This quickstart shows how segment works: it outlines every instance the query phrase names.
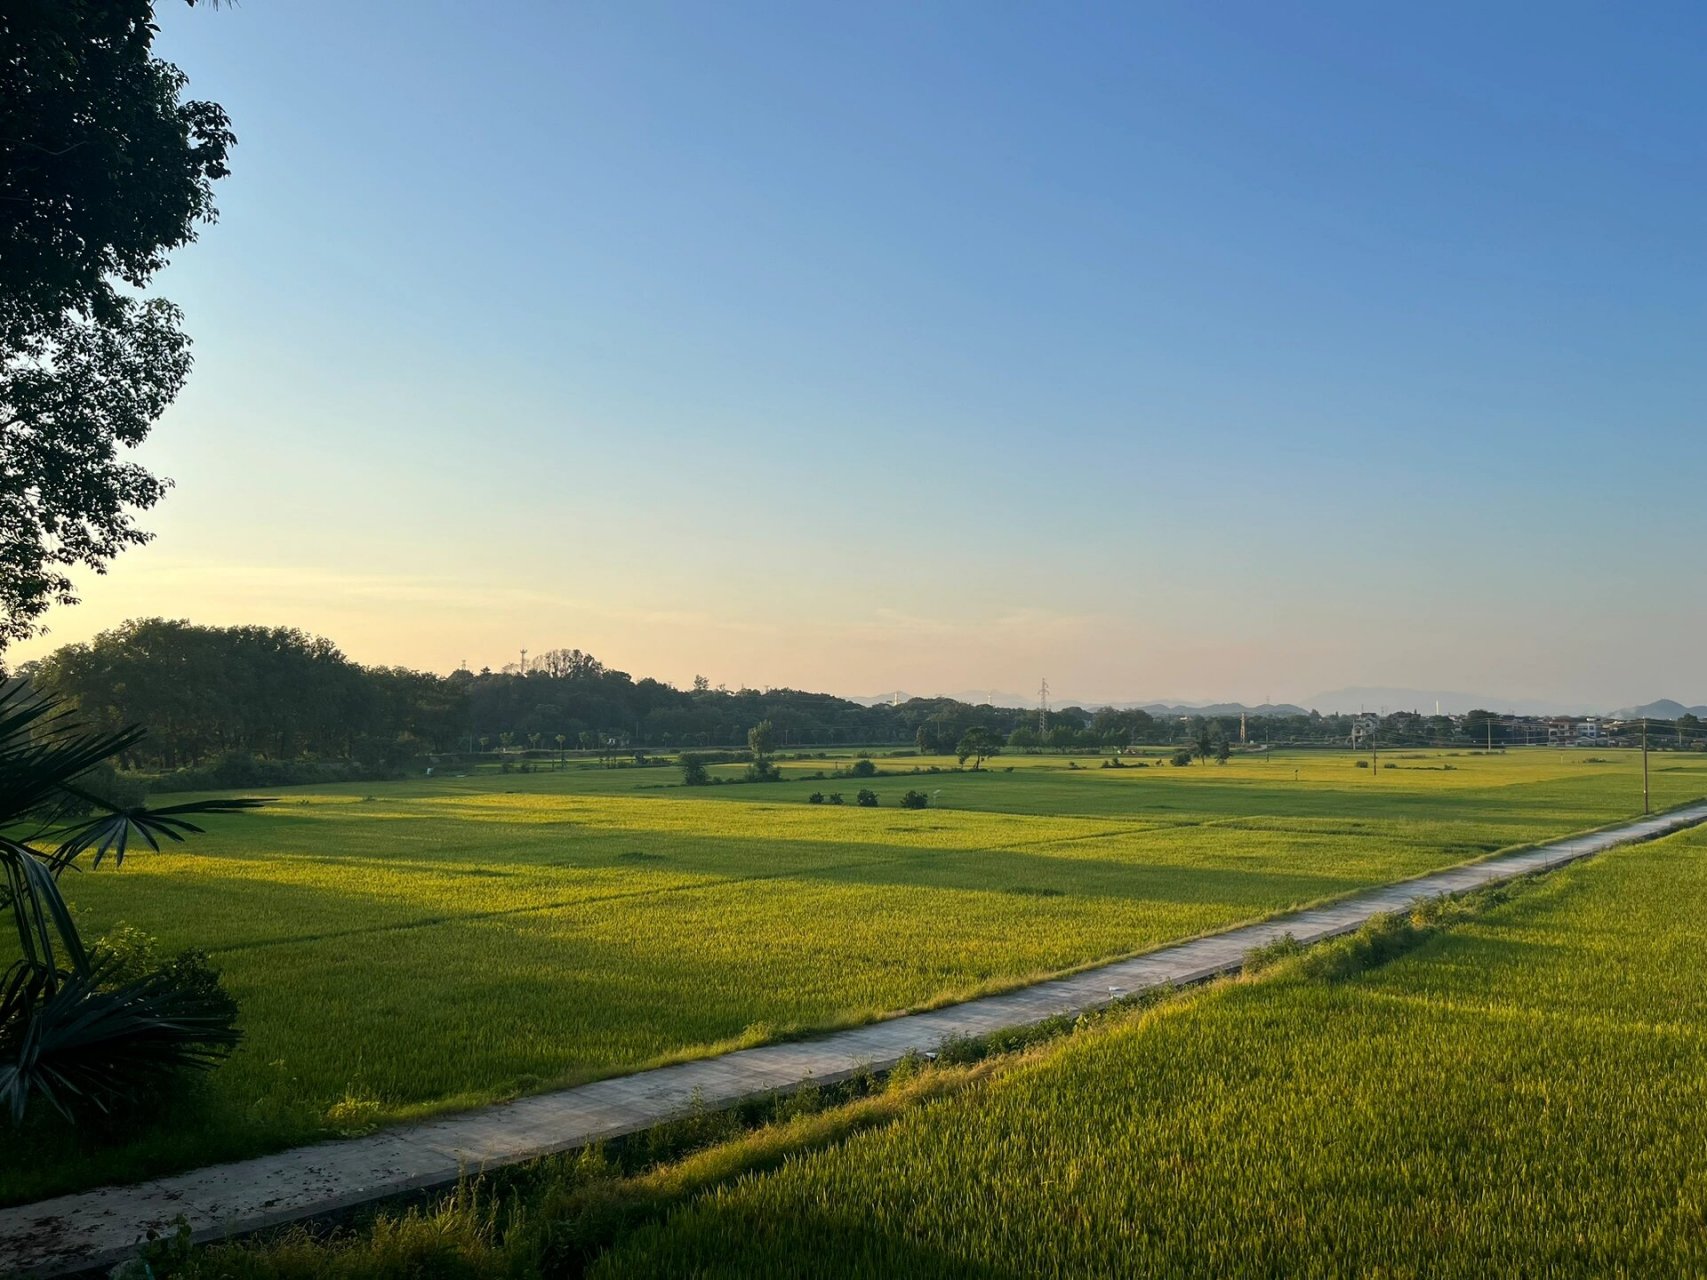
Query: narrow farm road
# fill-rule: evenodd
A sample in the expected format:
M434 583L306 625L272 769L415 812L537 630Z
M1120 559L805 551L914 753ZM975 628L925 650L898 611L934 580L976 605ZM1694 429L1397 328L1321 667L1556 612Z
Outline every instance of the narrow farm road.
M1249 950L1289 933L1302 943L1315 942L1354 930L1374 915L1402 908L1417 899L1470 890L1707 822L1707 802L1404 881L1334 903L1197 939L1010 992L791 1043L764 1046L606 1080L343 1141L330 1142L121 1187L109 1187L0 1210L0 1274L51 1275L106 1266L132 1255L149 1231L170 1233L181 1216L197 1241L213 1240L451 1182L465 1172L513 1164L652 1127L695 1105L720 1107L775 1090L835 1082L862 1070L888 1068L910 1051L929 1052L949 1037L974 1037L1097 1008L1119 997L1235 971Z

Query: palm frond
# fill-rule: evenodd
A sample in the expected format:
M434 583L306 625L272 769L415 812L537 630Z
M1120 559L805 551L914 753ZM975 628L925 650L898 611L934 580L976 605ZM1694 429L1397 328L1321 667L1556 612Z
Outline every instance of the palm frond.
M63 839L48 861L56 876L85 852L94 850L93 865L97 867L110 852L121 865L132 838L139 838L157 852L162 838L181 843L186 834L200 834L205 829L187 820L187 816L238 812L272 802L266 798L213 799L153 808L140 806L122 809L115 808L73 828ZM100 800L74 787L67 787L69 792L94 804L103 804Z
M0 1108L20 1120L31 1097L38 1096L66 1116L91 1107L102 1110L147 1096L162 1076L182 1068L211 1066L236 1043L235 1008L204 961L188 955L140 979L121 983L111 965L90 958L58 886L58 876L91 850L96 867L110 853L118 864L135 841L154 849L201 831L194 817L247 810L267 801L257 799L203 800L158 807L114 805L78 783L90 769L132 746L144 735L137 727L109 733L88 728L59 700L39 695L22 682L0 684L0 914L11 913L19 957L0 973ZM58 844L49 853L36 847L51 831ZM91 811L98 816L67 822L67 814Z
M33 812L63 800L67 787L91 768L135 745L145 734L138 726L112 733L88 729L58 700L42 697L24 684L13 682L0 688L0 825L23 821Z
M233 1007L225 996L178 982L169 972L156 972L112 990L99 990L100 974L78 975L64 982L15 1025L0 1046L0 1107L9 1111L14 1121L21 1119L31 1096L38 1096L69 1119L88 1107L103 1111L143 1098L167 1075L185 1068L206 1069L227 1055L242 1037L233 1024Z

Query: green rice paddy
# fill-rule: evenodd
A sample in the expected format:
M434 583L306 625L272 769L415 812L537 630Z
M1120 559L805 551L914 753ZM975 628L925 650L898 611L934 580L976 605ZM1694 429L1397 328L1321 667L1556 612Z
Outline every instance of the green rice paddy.
M1707 1104L1707 833L1697 831L1574 864L1389 965L1335 981L1287 969L1261 980L1224 984L1081 1037L955 1096L914 1108L893 1124L717 1188L622 1241L591 1272L598 1276L1278 1276L1700 1275L1707 1272L1707 1164L1699 1129Z
M0 1155L0 1198L15 1200L219 1159L966 997L1523 844L1622 819L1640 810L1639 758L1539 750L1491 756L1408 753L1372 771L1337 753L1237 757L1225 767L1099 769L1097 758L1000 757L993 772L915 772L952 761L879 758L886 777L810 779L850 760L789 760L782 783L680 788L674 769L570 769L283 792L266 811L218 820L205 838L67 883L87 936L127 923L157 936L164 948L205 947L243 1008L244 1046L208 1079L193 1107L132 1135L81 1136L78 1154L41 1160L48 1133L28 1134ZM1707 758L1655 756L1656 808L1707 794ZM896 801L910 787L933 793L932 808L905 812ZM806 804L812 790L845 792L845 806ZM876 809L851 803L861 785L879 793Z

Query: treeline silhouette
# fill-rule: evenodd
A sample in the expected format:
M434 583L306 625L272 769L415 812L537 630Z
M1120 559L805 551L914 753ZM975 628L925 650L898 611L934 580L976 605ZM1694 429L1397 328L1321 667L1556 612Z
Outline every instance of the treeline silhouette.
M1041 725L1037 710L922 698L870 706L827 694L784 688L727 690L698 678L688 690L618 670L577 649L551 649L521 670L435 673L356 664L329 641L294 628L206 626L158 618L131 621L84 644L67 645L19 672L48 692L64 696L100 728L146 725L149 735L125 753L125 768L148 771L185 770L217 761L337 762L370 771L394 770L424 757L488 752L611 753L620 750L743 747L752 726L769 720L779 748L870 744L951 752L969 729L983 728L1015 750L1104 749L1135 744L1167 745L1197 741L1208 729L1220 740L1237 738L1239 725L1176 717L1154 718L1140 710L1058 708ZM1344 742L1350 728L1347 716L1253 717L1246 732L1252 742ZM230 769L215 781L241 784L249 775Z

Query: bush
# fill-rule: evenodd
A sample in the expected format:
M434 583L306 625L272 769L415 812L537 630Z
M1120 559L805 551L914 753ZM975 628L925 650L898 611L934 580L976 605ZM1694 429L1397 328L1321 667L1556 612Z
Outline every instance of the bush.
M709 776L704 757L695 753L685 752L678 758L683 777L683 786L700 786L708 784Z
M1367 760L1360 759L1355 762L1355 768L1367 769L1371 766Z
M827 803L834 805L840 805L844 804L844 799L842 793L836 792L828 794Z
M1288 932L1267 943L1250 949L1246 952L1243 962L1243 971L1248 974L1260 973L1280 963L1303 953L1306 948L1292 933Z
M929 802L927 794L920 791L909 789L902 797L900 803L904 809L923 809L927 807Z
M871 777L876 775L878 771L874 762L869 758L860 758L855 761L848 771L848 776L859 778Z
M744 776L747 782L765 782L778 780L779 770L775 764L767 760L756 760L748 766Z
M1176 767L1190 766L1192 759L1191 753L1187 750L1182 749L1174 752L1170 758L1170 764Z
M869 789L861 788L856 795L856 803L862 807L876 807L879 802L876 793Z
M77 787L99 800L118 808L132 808L142 805L146 799L146 787L142 781L130 775L120 775L110 763L101 762L77 778ZM81 816L95 811L95 806L85 802L80 805L73 805L66 816Z
M823 804L825 800L824 794L820 792L814 792L808 798L808 802L812 804Z

